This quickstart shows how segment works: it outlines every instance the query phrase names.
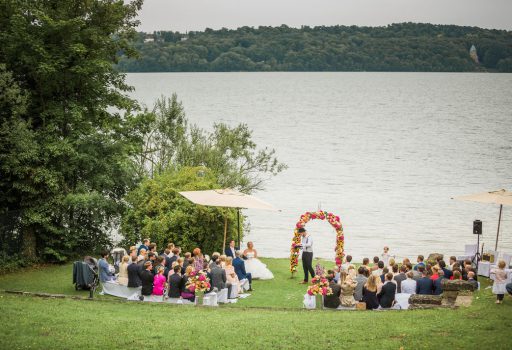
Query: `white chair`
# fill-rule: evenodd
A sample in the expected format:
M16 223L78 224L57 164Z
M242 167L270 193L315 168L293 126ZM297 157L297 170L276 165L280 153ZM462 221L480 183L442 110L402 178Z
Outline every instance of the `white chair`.
M396 305L400 306L397 308L402 309L408 309L409 307L409 299L411 295L412 294L404 293L397 293L395 296Z
M205 294L203 300L203 305L208 306L218 306L218 302L217 293L213 292L212 292Z
M217 302L220 303L228 303L228 288L225 288L217 292Z
M240 284L242 292L243 294L246 291L250 289L250 287L249 280L247 279L242 279L241 281L240 279Z
M464 255L458 256L457 255L457 260L459 261L463 261L467 259L473 260L478 251L478 245L476 244L468 244L470 245L465 245L465 251Z
M238 292L238 285L237 283L233 283L231 289L231 293L229 297L230 299L234 299L237 298L239 293Z

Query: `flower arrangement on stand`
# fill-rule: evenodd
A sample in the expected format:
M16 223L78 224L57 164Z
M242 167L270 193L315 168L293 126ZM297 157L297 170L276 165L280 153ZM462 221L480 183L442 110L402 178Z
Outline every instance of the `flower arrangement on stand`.
M340 219L340 217L325 211L319 211L315 212L307 212L302 215L296 224L290 252L290 270L293 275L297 271L298 261L298 257L300 253L301 239L301 234L297 231L301 228L304 228L309 221L314 219L327 220L336 231L336 245L335 249L336 255L335 257L336 265L341 266L344 255L344 237L343 228Z
M307 291L308 295L316 297L316 308L321 310L322 306L322 300L323 302L322 296L332 295L332 290L329 286L329 282L325 275L320 276L316 275L311 281L311 285L309 286Z
M210 280L207 275L204 271L199 271L197 272L192 272L186 284L186 288L191 292L195 293L196 299L196 305L202 305L205 292L211 288Z

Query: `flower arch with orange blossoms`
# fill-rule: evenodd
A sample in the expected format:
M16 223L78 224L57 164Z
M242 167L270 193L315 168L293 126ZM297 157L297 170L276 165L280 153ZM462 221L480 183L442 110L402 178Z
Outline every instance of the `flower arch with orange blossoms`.
M297 231L301 228L304 228L309 221L314 219L327 220L336 231L336 245L335 249L336 255L335 257L336 265L341 266L344 255L344 237L343 228L340 219L340 217L325 211L319 211L315 212L307 212L302 215L296 224L290 252L290 270L292 275L297 271L299 252L300 254L301 234Z

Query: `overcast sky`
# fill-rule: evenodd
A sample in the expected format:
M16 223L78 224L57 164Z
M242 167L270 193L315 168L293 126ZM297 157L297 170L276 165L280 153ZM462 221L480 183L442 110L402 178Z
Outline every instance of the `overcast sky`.
M378 26L401 22L425 22L439 24L453 24L512 30L512 0L145 0L140 16L141 24L139 30L150 32L157 30L170 30L183 32L208 28L218 29L223 27L234 28L245 26L277 26L284 24L294 27L305 25L355 25Z

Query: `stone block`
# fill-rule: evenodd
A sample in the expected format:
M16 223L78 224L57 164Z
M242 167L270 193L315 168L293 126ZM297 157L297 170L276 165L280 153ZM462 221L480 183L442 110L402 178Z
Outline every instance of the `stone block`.
M442 296L436 295L420 295L414 294L410 296L409 300L409 304L412 305L436 305L438 306L442 304Z

